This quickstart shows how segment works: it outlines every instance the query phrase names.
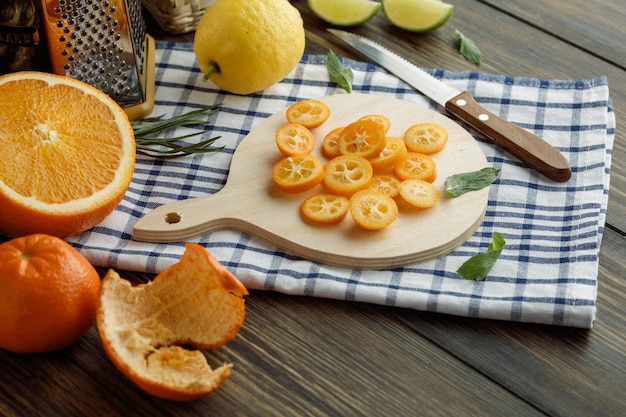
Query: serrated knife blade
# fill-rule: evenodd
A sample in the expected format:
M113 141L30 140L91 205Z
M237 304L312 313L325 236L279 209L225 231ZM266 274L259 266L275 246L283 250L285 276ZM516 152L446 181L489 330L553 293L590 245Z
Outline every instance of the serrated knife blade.
M571 169L567 160L557 149L539 137L512 123L505 120L483 108L468 92L454 89L408 61L379 44L363 36L340 30L328 29L328 31L343 41L415 88L443 107L447 113L453 116L494 142L498 146L517 158L528 167L537 171L553 181L566 182L571 176Z

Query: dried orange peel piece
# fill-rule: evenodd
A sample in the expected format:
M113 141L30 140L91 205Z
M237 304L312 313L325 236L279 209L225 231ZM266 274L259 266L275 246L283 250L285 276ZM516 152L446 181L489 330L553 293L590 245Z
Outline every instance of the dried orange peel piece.
M188 401L204 396L217 388L230 376L231 364L225 364L215 369L211 368L201 350L188 350L184 346L192 346L198 349L216 349L233 339L243 324L245 316L245 296L248 292L244 285L204 248L196 244L188 243L185 252L179 261L162 272L150 283L133 286L112 270L107 273L102 282L97 315L97 324L105 352L118 369L127 377L145 391L155 396L178 401Z

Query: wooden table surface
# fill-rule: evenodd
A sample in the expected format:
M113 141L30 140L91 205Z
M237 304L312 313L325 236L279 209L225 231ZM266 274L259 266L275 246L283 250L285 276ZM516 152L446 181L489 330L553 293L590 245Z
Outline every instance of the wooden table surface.
M236 340L208 355L212 364L228 361L236 365L230 379L215 392L196 402L176 403L149 397L122 376L105 356L94 324L86 336L69 349L47 354L21 355L0 351L0 416L495 416L626 416L626 327L624 271L626 220L626 134L621 130L626 114L626 13L623 0L450 0L455 6L455 13L445 26L428 34L413 34L390 27L382 13L353 31L372 37L423 67L558 79L586 79L607 75L617 120L608 215L600 256L597 321L592 331L576 329L462 318L369 304L290 296L272 292L252 291L247 300L247 319ZM326 25L310 12L305 0L293 1L305 20L307 52L325 54L329 48L346 57L368 61L327 34ZM455 48L455 27L475 41L485 54L480 68L466 61ZM149 20L150 33L156 38L190 42L194 35L170 36ZM137 283L151 278L140 274L124 274Z

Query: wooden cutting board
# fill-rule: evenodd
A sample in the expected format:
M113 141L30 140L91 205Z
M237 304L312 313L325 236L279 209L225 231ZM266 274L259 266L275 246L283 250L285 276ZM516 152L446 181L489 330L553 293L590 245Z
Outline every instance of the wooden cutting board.
M275 144L275 130L287 122L283 110L260 123L238 146L232 158L229 177L223 189L214 194L166 204L147 214L134 225L133 238L138 241L161 242L184 241L215 230L228 229L246 232L281 248L287 252L314 261L342 267L372 269L391 268L424 261L445 255L465 242L482 222L488 201L488 188L452 198L445 197L444 180L452 174L478 170L487 166L486 157L473 137L455 122L443 115L416 104L382 96L352 93L319 98L331 108L331 116L324 125L312 130L319 145L314 153L325 161L320 152L322 140L325 134L335 127L344 126L367 114L380 113L392 120L389 135L401 137L409 126L422 121L438 123L448 130L449 140L445 149L431 157L437 162L438 178L434 183L443 196L435 207L425 210L412 209L400 203L398 220L382 231L366 231L357 226L348 215L340 225L317 225L307 223L300 215L299 206L308 195L321 191L321 186L307 193L292 195L281 192L271 180L271 168L282 157Z

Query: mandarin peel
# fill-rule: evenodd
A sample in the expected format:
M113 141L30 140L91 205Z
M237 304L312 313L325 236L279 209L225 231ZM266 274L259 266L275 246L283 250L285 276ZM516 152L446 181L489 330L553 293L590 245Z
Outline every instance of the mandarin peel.
M97 318L98 328L105 352L119 370L144 391L155 396L176 401L187 401L199 398L218 388L230 375L232 365L227 363L213 370L200 349L217 349L233 339L243 324L245 316L245 296L248 292L244 285L205 249L197 244L188 243L180 260L159 274L150 283L133 286L111 269L103 279ZM197 350L188 350L190 345Z

